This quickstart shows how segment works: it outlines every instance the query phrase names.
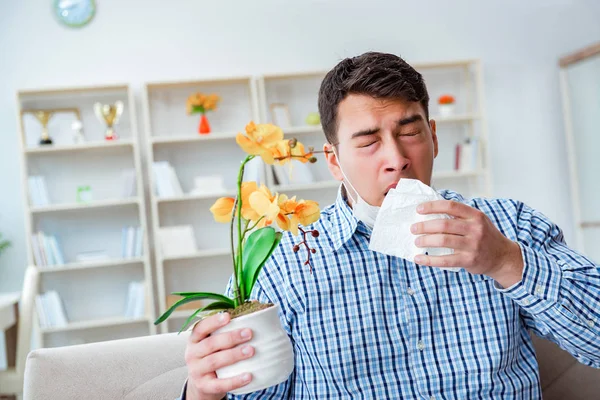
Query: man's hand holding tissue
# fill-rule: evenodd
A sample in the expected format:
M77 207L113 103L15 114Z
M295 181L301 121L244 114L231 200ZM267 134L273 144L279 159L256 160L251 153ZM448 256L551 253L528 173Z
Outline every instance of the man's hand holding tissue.
M438 200L421 204L417 209L418 214L449 214L454 219L437 219L416 223L411 226L411 232L416 235L422 235L416 239L415 243L419 248L434 247L444 247L454 249L454 254L442 256L435 256L421 255L416 256L414 262L418 264L435 267L461 267L473 274L482 274L490 277L506 289L521 280L524 265L519 245L504 236L483 212L462 203L446 200Z

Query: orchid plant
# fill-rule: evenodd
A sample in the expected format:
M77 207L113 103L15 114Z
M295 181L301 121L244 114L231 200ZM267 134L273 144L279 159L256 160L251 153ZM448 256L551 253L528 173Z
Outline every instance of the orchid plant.
M320 236L318 230L307 230L303 228L317 221L320 215L319 205L316 201L299 199L278 193L273 193L264 185L258 185L256 181L243 182L244 170L247 163L257 157L261 157L266 164L284 165L296 160L303 163L315 163L316 159L312 148L306 149L304 145L295 139L286 140L280 127L272 124L257 124L250 122L245 128L245 134L239 133L236 137L237 144L248 154L242 162L238 172L236 197L221 197L209 208L217 222L230 224L230 236L233 271L232 290L232 298L217 293L201 292L177 292L172 294L183 297L167 310L154 324L158 324L166 320L176 308L191 302L208 299L214 302L196 310L186 321L179 332L184 330L199 313L240 309L250 304L249 297L262 268L281 241L282 233L271 226L275 224L283 231L289 231L296 237L301 232L304 239L292 249L297 253L303 245L308 253L305 265L312 267L309 256L317 251L308 245L307 238Z

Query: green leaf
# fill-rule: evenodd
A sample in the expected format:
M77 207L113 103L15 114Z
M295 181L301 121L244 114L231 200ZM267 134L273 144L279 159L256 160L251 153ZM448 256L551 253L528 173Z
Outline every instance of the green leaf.
M249 296L263 266L275 249L283 236L281 232L276 232L274 228L270 227L265 227L253 232L248 238L244 247L243 262L242 284L244 285L245 296Z
M190 302L205 299L211 299L224 302L231 305L233 309L233 301L225 296L219 294L204 292L192 293L190 292L182 299L178 301L174 304L159 318L154 322L155 326L159 324L166 320L179 306L186 304Z
M191 322L197 315L198 314L202 312L214 310L224 310L230 308L231 308L229 303L220 301L217 301L197 310L186 320L184 324L179 331L179 333L186 329Z

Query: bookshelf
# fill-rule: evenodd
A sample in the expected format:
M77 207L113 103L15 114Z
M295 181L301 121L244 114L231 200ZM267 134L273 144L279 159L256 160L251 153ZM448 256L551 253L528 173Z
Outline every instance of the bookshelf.
M58 294L58 306L66 318L56 327L41 323L43 316L57 312L57 308L50 310L41 304L36 309L37 344L42 347L62 346L146 335L155 333L151 266L148 252L147 227L135 106L132 92L127 85L22 90L17 93L19 139L25 207L26 238L28 263L38 267L40 274L39 297L53 291ZM119 139L107 142L104 137L106 125L97 118L94 111L94 103L113 104L118 101L124 103L124 110L115 128ZM144 281L144 315L126 319L125 314L129 282ZM53 144L39 145L44 130L34 111L53 110L47 126ZM139 227L139 233L129 238L123 227ZM135 245L139 254L124 254L124 245ZM81 124L83 139L74 124L78 120Z
M433 185L438 189L451 189L470 197L480 196L487 197L491 196L491 175L488 163L488 145L483 95L481 63L477 60L465 60L434 63L413 64L416 69L423 74L430 94L430 118L436 120L439 145L439 154L434 164ZM273 74L258 77L259 106L261 122L271 122L279 124L287 137L296 137L306 145L321 151L325 142L324 134L320 125L307 125L307 114L317 111L318 89L327 71L317 71L288 74ZM319 161L309 167L311 178L301 177L300 182L279 182L275 169L280 167L267 166L265 171L268 184L275 190L291 195L296 194L301 197L307 192L306 196L317 201L322 205L331 204L335 199L340 183L332 180L323 157L318 157ZM474 143L471 151L473 155L468 166L456 167L456 145L463 143L468 139ZM441 116L437 101L440 95L449 93L457 98L453 115ZM286 105L288 112L278 113L273 111L273 105Z
M235 195L235 183L239 166L244 154L235 141L236 134L241 131L250 120L258 121L257 95L255 78L250 77L235 77L174 82L158 82L145 84L143 100L147 142L147 164L155 255L159 315L164 312L168 305L167 297L173 291L204 291L223 292L232 272L228 225L215 222L208 208L220 197ZM186 115L186 98L197 91L206 94L216 93L222 98L217 109L206 113L212 129L209 134L198 134L199 114ZM223 177L224 190L218 193L194 192L196 179L216 175ZM158 327L162 332L176 332L191 312L182 310ZM169 180L154 163L168 163L174 173L176 190L170 193L162 191ZM264 182L263 167L257 159L254 178ZM163 234L168 230L178 231L180 236ZM175 244L179 241L177 248L170 250Z
M286 138L294 137L320 151L325 141L321 126L309 124L308 114L317 112L318 89L326 71L309 72L171 82L146 83L143 94L144 117L146 125L148 173L155 253L159 314L168 307L167 296L174 291L223 291L231 272L228 225L215 223L208 209L216 199L223 196L235 196L234 184L239 164L244 155L235 142L235 136L250 120L275 123L282 127ZM417 64L416 68L425 76L431 98L430 116L437 121L440 152L435 164L433 184L437 189L450 188L468 196L491 196L491 184L482 85L481 66L478 59L437 63ZM287 180L271 166L260 165L259 179L274 191L318 201L324 207L335 200L340 183L332 179L324 160L320 157L319 162L307 167L309 176ZM218 93L222 99L217 110L207 114L212 127L211 134L202 135L197 132L199 116L185 114L185 103L188 96L197 91L207 94ZM163 254L160 229L187 226L191 236L186 240L194 243L179 254ZM154 162L168 162L176 175L175 190L167 196L159 195L159 178L154 169ZM216 174L223 176L225 187L222 193L194 193L194 179L198 176ZM472 149L474 156L469 168L456 168L456 145L468 139L477 139L477 146ZM441 117L436 98L449 92L456 97L455 113ZM172 318L160 327L161 332L176 331L191 311L183 310L174 313ZM302 169L297 162L293 168Z

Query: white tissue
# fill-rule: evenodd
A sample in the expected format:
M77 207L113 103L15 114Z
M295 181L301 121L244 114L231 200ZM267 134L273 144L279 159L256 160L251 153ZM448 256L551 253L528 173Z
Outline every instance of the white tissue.
M417 213L416 208L420 203L445 199L433 189L418 180L402 178L396 188L389 191L382 204L377 216L372 233L369 246L370 250L393 256L400 257L413 262L416 255L425 254L436 256L450 255L454 253L453 249L447 248L420 248L415 245L415 240L418 236L411 233L410 228L414 223L437 219L447 219L452 218L446 214L431 214L425 215ZM458 272L461 268L441 268L449 271Z

